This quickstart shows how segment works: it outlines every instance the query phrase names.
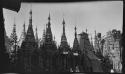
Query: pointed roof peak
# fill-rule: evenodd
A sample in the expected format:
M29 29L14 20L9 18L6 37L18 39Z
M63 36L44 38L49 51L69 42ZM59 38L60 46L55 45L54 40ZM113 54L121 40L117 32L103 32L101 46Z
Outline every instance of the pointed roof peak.
M24 20L23 26L25 26L25 22Z
M32 14L32 10L31 8L29 13L30 13L31 16Z
M30 14L32 14L32 3L30 6Z
M63 17L63 21L62 24L65 24L65 21Z
M75 33L76 32L76 28L77 30L76 25L74 29L75 29Z
M77 34L76 29L77 29L75 25L74 31L75 29L75 38L77 38Z
M50 11L49 13L48 20L50 21L51 20L50 15Z
M29 13L30 15L30 19L32 19L32 4L31 4Z

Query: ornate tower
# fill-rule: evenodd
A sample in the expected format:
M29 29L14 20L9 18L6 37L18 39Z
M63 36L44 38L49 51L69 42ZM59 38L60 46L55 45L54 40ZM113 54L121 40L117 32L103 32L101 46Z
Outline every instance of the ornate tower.
M81 51L80 48L77 37L76 26L75 28L75 36L73 46L72 52L73 56L73 62L72 60L73 64L72 62L73 67L72 65L72 70L75 72L80 71L79 67L80 68L81 55Z
M64 18L62 23L63 25L63 33L61 39L61 45L59 46L63 46L61 47L66 46L68 45L67 40L65 33L65 23Z
M35 42L35 38L32 26L32 10L30 10L30 15L29 24L26 36L25 41L31 42Z
M26 35L25 40L22 44L22 48L36 48L37 44L36 46L36 42L33 29L32 24L32 10L30 10L30 16L28 29ZM32 52L32 49L28 49L31 50Z
M75 28L75 37L73 45L73 47L72 51L74 52L78 52L78 54L80 49L77 37L76 26Z
M49 13L48 22L46 25L46 31L44 31L43 36L43 44L41 46L42 53L44 62L43 61L44 67L44 71L51 71L49 72L55 71L55 61L54 63L55 59L54 56L57 49L55 42L54 42L52 33L51 29L51 25L50 20L51 20L50 15Z
M30 10L30 15L29 24L25 39L22 43L20 52L21 58L21 60L23 64L23 68L25 72L33 72L34 71L36 66L38 66L34 63L38 61L37 57L38 58L36 54L38 53L36 53L37 49L37 44L35 38L33 29L32 24L32 10Z
M51 29L51 25L50 20L51 20L50 15L50 13L48 19L48 24L45 26L47 26L46 29L46 38L45 42L48 44L52 44L50 43L54 41L53 40Z
M59 67L60 65L59 71L63 72L67 72L70 71L70 60L69 62L70 58L70 51L71 51L69 46L67 42L67 39L65 33L65 23L64 18L62 23L63 25L63 33L61 37L61 42L59 48L59 54L58 59Z

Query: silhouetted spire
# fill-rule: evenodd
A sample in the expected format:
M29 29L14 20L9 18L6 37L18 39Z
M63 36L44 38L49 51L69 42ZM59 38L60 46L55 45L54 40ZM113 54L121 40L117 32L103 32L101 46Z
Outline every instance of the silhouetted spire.
M46 24L46 39L50 41L54 40L53 39L51 29L50 17L50 13L48 19L48 24Z
M73 51L81 49L79 47L78 39L77 38L77 34L76 30L77 28L76 27L74 28L75 32L75 36L73 46Z
M29 24L26 36L26 40L35 42L35 38L33 29L32 24L32 9L30 9L30 13Z
M77 30L76 25L74 29L75 29L75 38L77 38L77 35L76 28Z
M38 44L38 38L37 27L36 28L36 34L35 35L36 41Z
M50 16L50 12L49 15L48 20L50 21L51 20Z
M30 13L29 11L30 16L29 23L31 24L28 24L32 26L32 9L30 9Z
M62 21L63 27L63 34L65 34L65 21L63 17L63 23Z
M61 45L60 43L61 47L68 47L69 46L67 40L65 33L65 23L64 18L62 22L63 26L63 33L61 37Z
M61 38L61 42L66 42L67 44L67 39L65 35L65 23L64 18L62 23L63 25L63 33Z

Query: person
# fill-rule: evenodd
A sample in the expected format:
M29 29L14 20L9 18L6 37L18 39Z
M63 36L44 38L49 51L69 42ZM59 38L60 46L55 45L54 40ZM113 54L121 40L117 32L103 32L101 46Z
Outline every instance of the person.
M8 72L9 71L8 67L9 69L9 57L7 53L6 52L5 46L4 35L5 28L4 27L4 20L5 20L3 16L3 8L5 8L18 12L20 8L21 4L21 0L0 0L0 72Z

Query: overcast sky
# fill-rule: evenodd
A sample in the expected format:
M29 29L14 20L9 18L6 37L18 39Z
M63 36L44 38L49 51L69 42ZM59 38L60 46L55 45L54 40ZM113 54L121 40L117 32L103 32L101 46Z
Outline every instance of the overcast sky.
M103 1L99 2L95 1L97 2L85 2L61 3L23 3L21 4L21 8L19 12L17 13L13 11L5 9L2 10L4 10L5 24L6 31L8 36L11 34L14 22L14 16L16 25L18 38L20 38L21 33L23 29L23 25L25 21L26 25L26 31L29 24L29 12L31 8L32 8L33 15L33 27L35 33L35 31L36 25L38 29L38 37L42 39L43 31L45 28L45 24L47 24L48 20L49 13L50 11L51 21L51 26L52 32L56 39L57 43L58 44L59 44L61 40L62 30L63 26L62 23L63 17L65 20L66 26L66 35L68 42L71 46L72 48L74 37L74 29L75 25L77 28L77 32L78 34L82 32L82 31L86 31L86 27L88 30L88 32L90 36L94 37L94 32L95 30L98 32L102 33L102 36L106 34L107 31L114 29L121 30L122 32L123 18L123 2L121 1ZM32 4L32 7L31 6Z

